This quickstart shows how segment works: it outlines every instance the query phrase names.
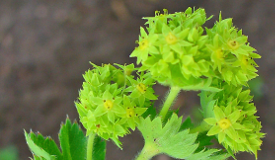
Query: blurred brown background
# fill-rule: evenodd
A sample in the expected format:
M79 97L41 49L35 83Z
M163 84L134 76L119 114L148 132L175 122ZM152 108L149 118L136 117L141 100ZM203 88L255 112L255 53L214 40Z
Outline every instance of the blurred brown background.
M136 60L128 57L135 46L135 42L138 38L139 28L145 22L141 18L145 16L153 16L155 10L168 9L170 13L177 11L183 11L188 7L204 7L208 15L216 15L208 24L209 28L217 18L221 10L224 18L232 17L234 25L243 29L244 34L248 35L251 45L257 49L262 58L256 62L260 65L259 73L264 81L263 92L265 96L256 102L263 127L263 132L267 133L262 149L259 153L259 160L273 160L275 156L274 148L275 138L275 76L274 72L275 66L275 20L275 0L158 0L37 0L0 0L0 149L13 143L19 149L20 159L24 160L31 156L23 135L23 129L36 131L40 131L43 135L50 135L56 140L61 121L65 120L67 113L71 119L78 119L74 103L78 96L78 91L83 83L82 74L90 67L89 61L99 64L104 63L129 63ZM107 160L133 159L138 150L142 147L143 141L139 133L135 131L133 135L123 138L124 150L120 151L112 143L108 143L107 154ZM196 93L181 93L182 104L187 110L198 103ZM239 154L239 159L246 160L255 159L248 154ZM156 89L157 94L163 95L166 90L162 87ZM168 159L164 156L159 156L154 159Z

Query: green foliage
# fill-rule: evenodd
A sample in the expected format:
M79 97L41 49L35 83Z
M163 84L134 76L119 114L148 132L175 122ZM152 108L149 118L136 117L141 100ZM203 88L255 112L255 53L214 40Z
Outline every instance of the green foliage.
M189 130L187 129L180 131L182 124L182 117L178 118L178 116L174 113L164 126L162 126L161 117L156 117L152 122L149 117L142 120L138 128L141 132L144 138L145 142L144 148L154 148L151 152L156 153L153 155L162 154L166 154L170 156L175 158L186 159L192 159L196 158L198 159L211 157L210 156L219 150L212 149L205 152L203 151L199 153L194 153L199 145L195 143L197 137L197 133L189 133Z
M92 159L95 160L105 160L106 150L106 141L105 141L100 137L97 135L96 135L94 140L93 147L93 152L92 156L93 155Z
M151 121L152 120L156 117L157 113L156 109L153 105L153 104L149 107L148 108L142 115L143 118L150 117Z
M36 145L32 139L30 134L35 134L32 132L29 134L28 135L26 131L24 131L27 144L28 145L30 149L33 153L35 155L34 158L35 159L39 158L47 160L56 160L56 156L54 155L52 155L44 150L44 147L47 148L45 147L49 148L46 146L47 147L43 146L38 146L37 143ZM46 139L43 139L43 141L46 141ZM40 144L44 144L42 143L44 142L40 143Z
M259 101L262 97L263 99L264 93L263 91L264 87L263 89L264 85L264 82L262 78L260 77L255 77L257 78L253 79L252 80L248 82L248 84L251 90L251 94L254 96L254 100L257 101Z
M60 145L62 152L62 154L57 145L53 140L52 138L48 137L43 137L40 133L34 134L36 133L31 132L28 134L25 130L25 137L28 145L33 154L34 159L57 160L86 160L86 138L76 122L72 124L68 117L65 124L61 124L61 127L59 135Z
M86 137L85 137L83 132L80 128L78 124L75 122L72 124L68 117L65 124L61 124L61 128L59 134L60 145L62 150L62 155L64 160L74 160L76 159L81 160L85 160L86 158Z
M3 160L18 160L18 151L16 147L14 146L9 146L7 147L6 147L0 150L0 159Z
M192 126L193 128L193 124L192 124L190 116L188 116L182 124L179 130L180 131L191 128Z

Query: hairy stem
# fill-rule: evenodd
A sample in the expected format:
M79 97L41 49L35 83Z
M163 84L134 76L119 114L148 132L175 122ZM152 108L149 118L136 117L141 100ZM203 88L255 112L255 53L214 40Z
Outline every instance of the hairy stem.
M87 149L87 160L92 160L93 148L94 141L96 133L95 135L95 133L91 133L88 138Z
M153 146L155 145L146 145L146 143L142 150L136 158L135 160L149 160L156 155L159 154L159 150L155 147Z
M162 120L165 119L167 113L173 102L177 96L181 89L178 87L171 87L170 91L167 97L166 96L166 100L165 103L164 103L162 108L160 112L160 116L162 117Z

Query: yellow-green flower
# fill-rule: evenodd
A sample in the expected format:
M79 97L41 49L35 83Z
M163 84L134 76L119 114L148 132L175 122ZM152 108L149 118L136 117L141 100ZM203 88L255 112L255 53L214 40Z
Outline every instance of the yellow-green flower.
M245 140L238 136L238 130L245 128L239 123L237 121L240 117L241 116L240 111L236 110L237 111L232 112L231 106L226 107L225 111L224 111L220 108L216 106L214 109L215 118L208 118L204 120L209 124L213 126L212 127L208 132L207 135L210 136L219 134L218 135L218 139L219 143L222 143L227 136L237 141L245 141Z
M138 64L143 61L145 61L148 57L149 54L157 54L159 52L155 46L154 45L155 41L157 40L158 36L157 34L151 34L147 35L146 30L145 32L144 28L140 27L140 33L139 40L138 42L139 46L135 48L135 49L130 56L131 57L137 57L137 64Z
M233 25L232 20L230 18L222 20L220 14L220 19L212 28L206 29L208 37L208 42L207 47L208 51L211 55L211 59L213 68L216 74L216 76L225 81L229 84L232 84L236 86L241 85L247 85L247 81L252 79L257 76L257 69L254 68L259 66L254 61L255 58L260 58L261 56L254 52L257 51L252 47L250 45L247 40L247 36L243 35L241 30L236 29Z
M86 134L94 133L107 140L112 139L119 148L121 144L119 138L129 133L129 129L134 130L142 113L144 113L149 105L147 105L150 101L157 99L152 88L154 80L142 74L144 76L136 81L131 74L131 72L136 70L133 65L126 65L122 66L117 64L120 68L117 68L109 64L100 66L93 64L94 68L92 70L88 70L83 76L85 80L83 84L83 89L80 90L79 99L75 104L80 117L80 121L87 130ZM137 97L132 95L140 95ZM132 94L127 93L132 91Z
M123 113L123 118L124 116L123 120L126 121L127 121L127 123L123 123L129 127L133 130L135 130L136 125L139 124L140 120L140 118L139 118L147 109L148 108L143 108L135 106L136 105L135 103L130 101L130 99L126 96L124 96L123 99L123 107L125 110Z
M131 79L133 78L128 78L131 84L131 86L130 86L123 91L126 92L131 92L131 94L129 96L140 106L144 106L145 102L147 102L151 100L157 100L157 96L154 93L154 89L153 91L152 85L155 84L155 81L151 78L149 73L145 74L142 72L137 80Z

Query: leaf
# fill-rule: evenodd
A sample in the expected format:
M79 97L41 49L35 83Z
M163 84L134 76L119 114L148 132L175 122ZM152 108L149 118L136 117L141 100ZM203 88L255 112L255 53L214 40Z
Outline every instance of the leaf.
M151 152L155 155L160 154L166 154L174 158L181 159L200 160L208 159L215 153L220 150L215 149L211 149L207 150L203 149L198 150L199 148L209 144L211 139L207 139L205 142L202 140L197 138L197 133L190 133L188 129L184 129L191 125L192 125L190 117L189 119L188 117L182 125L182 117L179 117L175 114L174 113L163 127L161 119L162 118L158 117L152 120L148 116L146 119L142 119L140 124L138 128L141 132L145 140L144 149L149 148ZM199 143L203 143L200 146ZM220 158L216 160L221 160ZM200 137L203 138L205 137Z
M197 152L202 150L205 149L206 146L209 146L213 144L213 143L210 141L216 137L214 136L209 136L205 135L208 133L206 132L200 132L198 135L196 142L199 143L199 146L196 151Z
M75 122L72 124L68 117L65 124L61 124L61 128L59 134L60 145L62 150L63 159L66 160L85 160L86 158L86 146L87 140L83 132L80 128L76 122Z
M203 150L200 152L196 153L191 156L185 159L188 160L224 160L231 156L227 153L223 153L225 152L220 151L217 149L212 149L208 150Z
M55 155L56 160L60 160L62 159L62 155L58 147L54 141L51 137L43 137L43 135L39 133L35 134L36 133L31 132L29 135L33 141L36 145L42 148L48 153L51 155Z
M207 160L225 160L231 156L233 156L228 153L221 153L219 154L210 156ZM234 154L233 157L234 159Z
M157 113L156 114L156 110L154 106L153 105L155 104L153 104L149 107L148 108L142 115L143 118L145 118L149 116L151 119L152 120L155 118Z
M181 131L189 128L193 127L193 122L192 124L191 119L189 115L182 124L179 130Z
M199 94L200 98L200 102L201 104L203 117L207 118L212 117L214 117L214 114L213 109L216 102L216 100L213 100L213 95L209 96L207 96L207 92L205 91L203 91Z
M80 129L79 125L75 122L72 124L68 117L66 121L66 123L61 125L60 134L59 132L60 145L63 152L60 151L59 148L53 140L49 137L43 137L41 133L36 134L32 132L28 134L24 130L26 140L29 147L33 154L33 159L36 160L86 160L86 145L87 141L82 130Z
M179 110L180 109L175 109L177 110L168 110L166 115L162 122L164 123L162 124L166 124L167 122L175 112L175 114L178 114Z
M33 157L34 159L31 158L31 160L44 160L46 159L42 157L42 158L37 156L33 154Z
M174 113L164 126L162 126L161 118L159 117L154 118L156 119L151 120L147 117L146 119L142 119L140 124L138 128L141 132L145 140L145 144L144 148L155 148L154 153L159 154L163 153L175 158L182 159L190 157L195 151L199 145L195 143L195 142L197 138L197 133L189 133L188 129L180 131L181 126L185 126L181 124L182 118L183 117L177 118L179 117L175 114ZM213 153L217 151L218 150L214 150L210 152ZM188 121L190 120L187 120L186 125Z
M29 134L27 134L27 133L24 129L24 132L27 144L32 152L37 156L43 158L47 160L56 160L56 159L54 155L51 155L42 148L36 144L34 142Z
M96 135L94 140L93 149L93 160L105 160L106 150L106 141L102 140L102 138L97 135Z

